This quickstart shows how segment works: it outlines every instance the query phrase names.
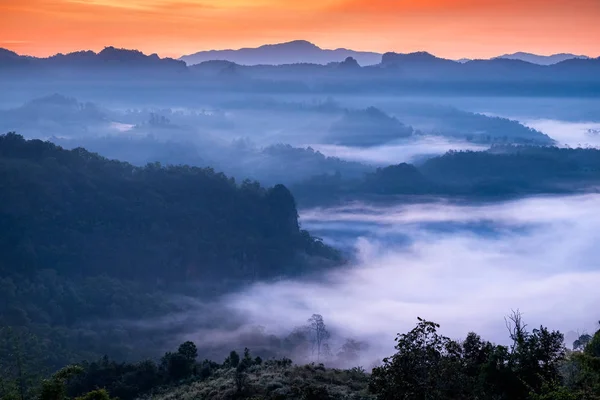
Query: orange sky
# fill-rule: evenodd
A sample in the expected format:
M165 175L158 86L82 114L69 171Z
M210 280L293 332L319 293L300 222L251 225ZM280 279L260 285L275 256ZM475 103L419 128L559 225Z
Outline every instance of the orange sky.
M345 47L362 50L407 52L425 50L445 58L488 57L521 50L543 54L566 52L600 56L600 0L289 0L0 0L0 46L25 54L41 56L84 49L100 50L107 45L128 48L136 48L145 52L174 57L205 49L235 48L300 39L310 40L325 48Z

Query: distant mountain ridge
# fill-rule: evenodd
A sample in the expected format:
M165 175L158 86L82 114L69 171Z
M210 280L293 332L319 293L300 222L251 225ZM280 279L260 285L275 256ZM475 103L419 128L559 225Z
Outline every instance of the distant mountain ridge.
M178 90L184 86L189 90L261 91L265 93L342 91L357 90L375 92L451 93L492 94L536 94L568 96L600 96L600 58L586 59L571 59L547 66L519 60L501 58L460 62L438 57L426 52L418 52L405 54L388 52L382 55L379 64L361 66L357 58L344 54L339 61L325 64L304 62L281 65L243 65L229 61L212 60L189 66L184 61L144 54L139 51L108 47L98 53L83 51L43 58L24 56L8 51L0 51L0 82L8 82L13 87L35 86L41 83L48 84L48 92L63 91L66 77L70 85L91 87L100 93L107 89L93 82L103 81L122 96L131 96L143 80L146 90L156 90L162 96L179 96ZM305 41L292 42L293 49L322 52L317 46ZM268 47L277 56L279 50ZM303 53L296 52L294 57L300 57Z
M118 67L133 68L185 70L186 66L184 62L170 58L162 58L155 54L147 55L137 50L122 49L109 46L97 53L89 50L78 51L66 54L59 53L55 55L45 58L41 58L21 55L6 49L0 49L0 68L23 67L58 68L89 68Z
M344 48L340 48L332 50L323 49L312 43L304 40L296 40L291 42L263 45L256 48L242 48L238 50L218 50L202 51L178 58L189 65L193 65L208 61L228 61L243 65L277 65L302 63L319 64L328 64L334 62L342 62L349 57L353 58L360 66L380 64L382 53L357 51Z
M576 59L589 59L590 57L583 55L577 55L569 53L565 53L555 54L547 56L523 52L519 52L511 54L506 54L495 58L518 60L540 65L553 65L567 60Z
M560 53L547 56L524 52L518 52L485 59L462 58L455 60L438 57L424 51L408 53L357 51L345 48L324 49L306 40L296 40L283 43L263 45L255 48L243 48L236 50L210 50L182 56L178 59L159 57L156 53L147 55L137 50L124 49L108 46L98 53L88 50L77 51L65 54L60 53L44 58L22 55L8 49L0 48L0 67L13 65L40 64L51 66L63 64L101 63L120 64L131 66L150 66L167 65L181 67L205 63L209 61L231 63L243 66L303 64L315 64L320 65L352 63L362 67L393 63L401 60L405 61L426 63L439 61L456 62L463 64L475 61L514 60L539 65L552 65L575 59L584 60L595 59L591 56Z
M358 65L365 66L386 63L385 55L397 54L391 52L385 53L358 51L345 48L340 48L333 50L324 49L306 40L296 40L289 42L274 44L267 44L254 48L249 48L201 51L193 54L183 56L178 59L189 65L194 65L209 61L226 61L245 66L270 65L301 64L300 63L325 65L331 63L338 63L350 57L357 61ZM484 60L504 59L517 60L539 65L553 65L570 59L589 59L590 57L583 55L577 55L569 53L563 53L547 56L524 52L510 53ZM435 57L426 52L416 52L402 55L411 55L413 60L417 54L423 59ZM457 62L464 63L474 60L467 58L461 58Z

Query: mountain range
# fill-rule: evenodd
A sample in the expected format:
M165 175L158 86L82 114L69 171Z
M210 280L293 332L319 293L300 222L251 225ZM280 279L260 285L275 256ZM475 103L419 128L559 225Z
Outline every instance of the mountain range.
M242 48L238 50L216 50L202 51L180 57L179 60L184 61L189 65L193 65L208 61L227 61L246 66L295 64L299 63L320 64L324 65L335 62L340 62L350 57L356 60L359 65L363 66L379 64L384 53L357 51L341 48L335 50L323 49L308 41L302 40L296 40L290 42L275 44L269 44L254 48ZM546 56L523 52L512 53L493 58L519 60L540 65L552 65L570 59L587 59L587 56L564 53ZM472 61L471 59L463 58L457 61L462 63Z
M340 62L350 57L356 60L361 66L379 64L382 54L374 52L362 52L341 48L333 50L323 49L310 42L303 40L297 40L285 43L264 45L256 48L244 48L237 50L217 50L203 51L180 57L180 60L184 61L189 65L197 64L208 61L228 61L243 65L276 65L301 63L322 64L328 64L334 62Z
M564 53L547 56L521 52L504 55L484 60L473 60L465 58L455 61L434 56L426 52L404 53L383 53L355 51L343 48L332 50L323 49L307 41L297 40L291 42L261 46L257 48L245 48L237 50L216 50L204 51L181 57L177 60L170 58L161 58L156 54L147 55L137 50L120 49L110 46L97 53L92 51L79 51L66 54L58 54L44 58L20 55L10 50L0 48L0 68L7 67L99 67L157 68L184 71L185 67L213 62L212 66L232 66L251 67L299 64L326 65L339 65L343 67L380 66L395 64L399 61L403 63L430 65L435 64L449 66L455 64L469 64L496 61L520 61L530 64L545 66L551 66L569 61L590 60L587 56Z
M505 54L496 58L519 60L535 64L542 65L553 65L567 60L574 59L589 59L589 57L584 55L577 55L569 53L563 53L546 56L523 52L519 52L511 54Z
M16 94L29 90L38 90L41 84L45 84L47 93L65 91L65 81L70 88L80 87L100 93L109 89L122 96L138 96L141 86L148 92L154 91L162 97L169 96L180 97L183 93L219 91L278 93L287 92L330 92L354 90L383 93L405 93L454 94L523 95L598 96L600 92L600 58L588 59L570 59L551 65L540 65L520 60L500 58L459 62L438 57L426 52L407 53L384 53L376 64L361 66L359 60L346 54L339 54L346 57L336 62L329 62L325 65L306 62L281 65L244 65L230 61L212 60L189 66L184 61L160 57L156 54L146 55L139 51L108 47L99 52L83 51L40 58L20 55L8 50L0 50L0 81L4 87L12 87ZM307 42L293 42L283 47L318 49ZM270 50L272 54L288 54L291 52ZM301 58L302 52L295 56Z
M89 50L83 51L79 51L66 54L60 53L46 58L42 58L20 55L12 51L6 49L0 48L0 68L5 67L30 67L53 68L104 68L123 68L163 69L168 68L181 71L186 69L186 64L181 61L169 58L162 58L155 54L147 55L137 50L121 49L110 46L97 53Z

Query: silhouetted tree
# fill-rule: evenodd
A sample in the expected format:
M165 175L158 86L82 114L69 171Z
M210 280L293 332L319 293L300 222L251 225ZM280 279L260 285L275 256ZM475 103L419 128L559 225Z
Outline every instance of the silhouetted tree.
M327 340L330 338L330 334L327 329L322 316L318 314L313 314L311 318L308 321L308 329L310 333L310 337L313 348L313 354L317 354L317 361L319 361L321 357L324 353L325 345L327 344Z
M225 364L230 367L235 368L239 365L240 361L240 357L238 353L237 352L233 350L226 359L224 363Z

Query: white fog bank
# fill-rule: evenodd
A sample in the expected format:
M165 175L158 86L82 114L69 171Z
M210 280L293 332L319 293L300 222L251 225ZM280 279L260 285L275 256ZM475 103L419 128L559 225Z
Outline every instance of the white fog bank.
M462 141L453 141L437 137L430 136L420 138L417 140L408 140L390 143L378 146L366 147L359 147L325 144L310 144L311 147L327 156L340 158L346 160L359 162L376 165L386 165L397 164L405 162L410 163L417 161L422 157L431 157L441 155L451 150L468 150L479 151L486 150L489 146L478 145Z
M600 122L573 122L545 119L525 119L520 122L524 125L542 132L546 134L558 142L557 144L562 147L566 146L573 147L600 147Z
M274 333L285 332L304 323L313 312L322 314L330 328L346 336L368 341L371 349L369 356L376 360L392 353L395 334L411 330L419 316L442 324L442 332L454 338L462 338L471 330L496 343L507 343L507 334L503 317L515 309L521 309L530 328L542 325L564 332L583 331L593 332L597 330L600 278L600 195L567 197L534 198L489 205L450 205L443 202L425 205L402 205L387 207L352 206L323 210L310 210L302 213L302 226L317 234L325 232L332 237L358 232L352 239L357 253L357 260L352 266L329 273L318 281L289 280L270 284L258 284L225 300L228 306L246 315L248 319Z

